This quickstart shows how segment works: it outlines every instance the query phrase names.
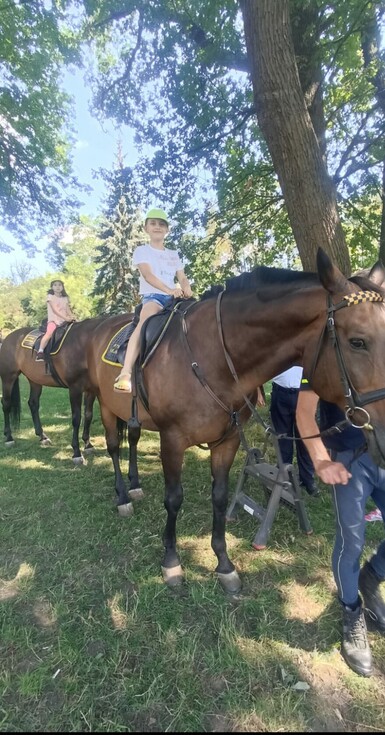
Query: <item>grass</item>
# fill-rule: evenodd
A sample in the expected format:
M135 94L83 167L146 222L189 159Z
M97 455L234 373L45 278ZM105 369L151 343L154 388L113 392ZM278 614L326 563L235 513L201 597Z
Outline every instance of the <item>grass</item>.
M22 378L23 420L13 448L0 447L0 731L166 732L383 731L385 727L385 639L370 633L376 675L370 680L361 679L348 669L339 655L340 617L330 566L334 530L331 500L326 487L320 498L305 498L314 535L302 535L295 516L282 506L276 518L266 551L256 552L250 545L257 529L256 521L243 511L228 528L228 547L243 580L243 592L235 598L226 598L214 577L215 559L210 546L212 516L209 460L206 452L194 447L186 453L183 479L186 497L178 521L178 546L187 581L179 591L168 591L161 580L162 535L165 519L158 435L144 432L138 449L145 498L136 504L133 518L119 518L114 502L112 463L107 455L98 411L91 430L96 452L82 468L74 468L71 461L69 404L66 390L43 389L41 417L53 446L41 449L33 431L26 401L26 383ZM370 524L367 530L367 556L383 536L382 524ZM240 450L231 473L231 487L233 491L244 457ZM251 425L246 432L254 447L259 442L258 431ZM258 499L260 491L255 483L247 488Z

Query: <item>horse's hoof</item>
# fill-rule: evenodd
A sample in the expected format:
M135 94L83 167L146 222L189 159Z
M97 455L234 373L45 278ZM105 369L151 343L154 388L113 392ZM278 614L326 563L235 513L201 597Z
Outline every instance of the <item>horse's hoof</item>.
M164 582L166 583L168 587L175 587L180 586L183 582L184 578L183 571L181 565L179 565L171 568L161 567L162 574Z
M144 495L142 488L136 488L128 491L129 496L134 500L136 500L143 499Z
M51 446L52 444L51 440L47 437L46 437L40 440L40 446L42 447Z
M9 441L6 441L5 443L5 447L13 447L15 445L15 441L13 440Z
M94 449L94 446L90 444L85 447L83 451L84 454L89 454L93 453Z
M117 506L119 515L122 517L131 517L134 513L134 508L132 503L130 502L131 503L122 504Z
M217 572L217 577L223 589L226 593L234 595L240 592L242 585L238 572L235 570L226 574Z
M80 466L84 464L84 459L81 455L80 457L72 457L73 464L76 466Z

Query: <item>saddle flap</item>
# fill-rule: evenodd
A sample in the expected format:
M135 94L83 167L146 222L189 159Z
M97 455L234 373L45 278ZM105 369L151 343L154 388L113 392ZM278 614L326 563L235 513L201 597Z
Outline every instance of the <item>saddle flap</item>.
M61 325L57 326L50 339L47 345L46 349L46 353L52 356L58 353L68 333L72 327L74 322L65 322Z
M140 361L140 365L142 368L146 365L163 338L167 330L173 316L177 313L184 314L196 300L195 298L187 299L179 298L173 300L169 305L157 313L149 317L144 324L141 334Z

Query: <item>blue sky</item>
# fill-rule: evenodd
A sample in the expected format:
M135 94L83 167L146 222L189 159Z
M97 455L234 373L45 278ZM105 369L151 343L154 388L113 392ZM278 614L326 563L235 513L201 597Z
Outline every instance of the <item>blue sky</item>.
M93 187L93 191L90 195L82 194L81 198L84 203L79 212L83 214L97 215L100 211L105 193L104 182L97 179L93 171L103 168L111 169L116 158L118 143L120 139L122 147L125 163L131 165L136 162L137 156L133 141L133 134L127 127L117 128L110 122L102 124L90 114L89 109L91 95L84 82L82 70L77 70L72 73L67 73L64 79L64 89L74 96L75 118L72 124L76 132L76 142L73 152L73 165L74 173L81 183L87 184ZM33 269L32 276L42 275L51 270L42 253L33 258L29 258L14 238L2 229L2 233L7 242L14 247L14 251L8 254L1 254L0 276L9 276L11 266L17 262L27 262ZM37 243L37 247L45 248L45 241Z

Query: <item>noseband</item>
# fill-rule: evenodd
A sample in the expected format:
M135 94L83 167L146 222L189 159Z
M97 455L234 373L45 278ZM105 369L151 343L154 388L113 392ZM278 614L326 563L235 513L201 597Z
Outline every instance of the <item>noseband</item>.
M320 354L324 336L327 330L332 345L335 350L342 384L345 398L347 402L345 413L345 417L354 427L369 430L374 430L370 422L370 413L362 406L385 398L385 388L380 389L363 393L359 393L355 390L349 377L348 371L345 363L334 319L334 313L343 308L367 302L384 302L384 298L378 293L374 291L359 291L359 292L344 296L342 300L336 304L333 304L330 294L328 294L327 317L325 325L322 331L313 363L309 380L310 385ZM352 419L354 413L359 411L363 416L364 424L355 424Z

